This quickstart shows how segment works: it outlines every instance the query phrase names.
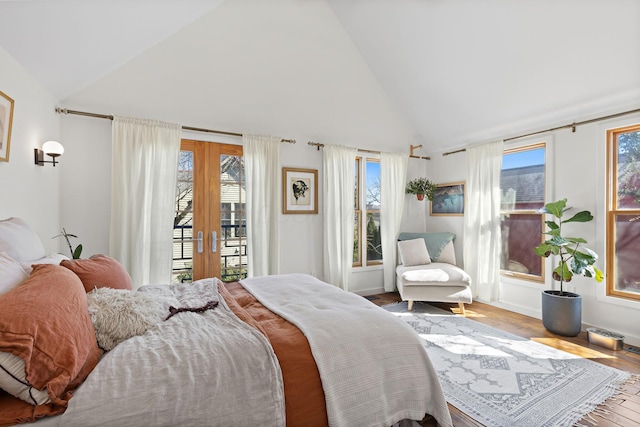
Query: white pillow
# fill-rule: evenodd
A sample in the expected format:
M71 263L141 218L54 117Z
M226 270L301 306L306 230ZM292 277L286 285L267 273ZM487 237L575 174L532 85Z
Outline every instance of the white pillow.
M454 245L451 240L443 249L440 254L436 261L449 264L456 265L456 261Z
M5 252L0 252L0 295L7 292L15 287L27 278L28 274L17 261L12 258Z
M51 401L46 388L43 390L38 390L32 387L26 379L26 374L25 365L23 359L8 352L0 352L0 388L4 390L8 393L32 405L39 405L48 403Z
M108 351L112 349L121 342L134 336L144 334L147 330L163 321L165 317L169 314L160 300L151 293L104 287L96 288L87 294L89 313L95 329L98 344L103 350Z
M31 261L23 262L20 263L25 272L30 275L34 265L39 264L53 264L58 265L64 260L69 260L70 258L62 254L56 253L52 253L42 258Z
M29 226L26 222L19 218L12 217L8 219L0 221L0 252L4 251L15 260L19 262L27 262L45 257L45 250L39 237Z
M406 266L423 265L432 263L424 239L418 237L417 239L398 241L398 249L401 263Z

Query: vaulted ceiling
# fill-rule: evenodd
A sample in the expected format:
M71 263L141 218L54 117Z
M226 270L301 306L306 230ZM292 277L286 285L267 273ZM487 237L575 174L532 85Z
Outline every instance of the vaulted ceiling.
M445 150L487 140L569 123L573 121L640 107L640 2L632 0L280 0L271 2L274 15L283 1L302 10L322 3L330 8L339 31L344 31L392 105L407 121L418 141L425 141L432 150ZM225 2L244 3L249 11L253 0L34 0L0 2L0 44L58 99L63 102L114 72L148 50L204 17L217 14Z

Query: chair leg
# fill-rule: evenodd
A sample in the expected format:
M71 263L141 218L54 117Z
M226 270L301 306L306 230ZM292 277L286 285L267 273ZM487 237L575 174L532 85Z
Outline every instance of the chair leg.
M458 304L462 315L464 316L462 317L466 317L466 313L464 304L463 302L459 302Z
M412 311L413 305L413 300L408 300L408 311Z

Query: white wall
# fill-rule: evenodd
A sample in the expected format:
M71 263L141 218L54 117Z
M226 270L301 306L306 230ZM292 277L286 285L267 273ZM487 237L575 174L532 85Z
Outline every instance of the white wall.
M52 95L48 92L23 69L4 49L0 46L0 90L14 100L14 109L9 158L9 162L0 162L0 219L11 217L21 217L30 224L39 235L47 252L56 252L62 249L63 239L51 239L60 232L60 196L59 185L60 175L65 166L66 156L60 158L61 164L54 168L50 163L42 167L34 164L34 148L41 148L43 142L50 139L60 140L59 118L54 111L56 102Z
M579 126L574 134L569 130L563 130L509 143L505 147L515 144L524 144L547 141L547 200L552 201L566 197L570 206L577 210L590 210L594 215L594 221L584 224L570 224L589 242L588 246L600 255L598 266L607 273L605 239L606 129L628 125L640 122L640 115L636 115ZM640 302L636 302L605 296L606 284L582 277L575 277L569 285L569 290L581 294L583 298L583 323L617 332L625 336L627 343L640 345ZM541 318L541 290L553 288L554 282L551 277L551 260L547 259L545 285L519 280L504 276L501 281L501 299L495 305L537 318ZM465 180L466 171L464 152L445 157L434 162L431 171L437 182ZM458 234L457 251L461 249L464 241L462 217L429 217L426 222L428 231L450 230Z
M322 153L307 145L307 141L348 145L354 147L386 151L408 151L411 128L404 118L393 106L333 13L326 3L279 0L275 2L226 2L204 17L63 102L65 108L99 113L130 115L176 122L184 125L238 132L261 133L296 139L297 145L283 144L281 148L281 166L317 169L319 173L319 213L315 215L280 215L281 273L302 272L322 277L323 262L322 213ZM69 153L62 178L62 188L73 188L62 192L62 222L82 238L85 254L108 253L108 233L110 217L110 121L70 115L62 118L62 130ZM378 267L354 273L351 289L361 294L382 291L382 273ZM188 138L221 141L221 136L193 132ZM422 231L424 222L422 217L411 224ZM241 143L240 139L232 137L230 143Z

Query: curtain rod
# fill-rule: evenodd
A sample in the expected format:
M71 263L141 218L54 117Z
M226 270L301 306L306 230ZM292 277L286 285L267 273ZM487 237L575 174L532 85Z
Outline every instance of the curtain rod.
M505 142L518 139L540 134L569 128L572 129L572 132L575 132L577 126L588 124L600 121L640 112L640 109L636 109L610 115L578 122L573 122L573 123L544 130L521 135L504 139ZM445 152L441 155L445 156L466 151L466 148L448 152Z
M56 107L55 111L60 114L70 114L106 119L113 120L115 116L111 115L100 114L73 110L60 107ZM187 126L181 126L183 130L196 131L198 132L213 133L232 136L242 137L244 135L241 133L230 132ZM297 143L295 139L281 139L281 143L282 142L293 144Z
M324 144L322 143L313 142L309 141L307 145L314 146L319 150L320 150L320 148L324 147ZM363 149L356 149L360 152L370 153L375 154L382 154L380 153L382 152L378 151ZM408 157L413 158L422 159L426 160L430 160L430 157L422 156L411 155Z

